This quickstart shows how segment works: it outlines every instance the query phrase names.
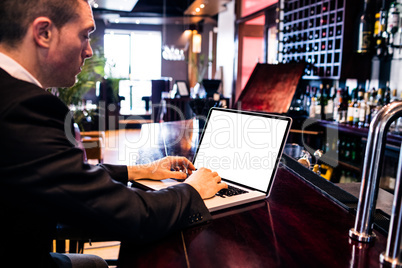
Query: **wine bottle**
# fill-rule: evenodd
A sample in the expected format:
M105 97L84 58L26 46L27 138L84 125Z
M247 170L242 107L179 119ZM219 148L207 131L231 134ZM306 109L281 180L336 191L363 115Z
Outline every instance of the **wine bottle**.
M358 28L358 32L357 39L358 37L356 53L367 53L371 52L372 48L373 25L372 14L371 16L372 11L371 7L372 5L370 1L369 0L365 0L363 6L362 12L359 18Z

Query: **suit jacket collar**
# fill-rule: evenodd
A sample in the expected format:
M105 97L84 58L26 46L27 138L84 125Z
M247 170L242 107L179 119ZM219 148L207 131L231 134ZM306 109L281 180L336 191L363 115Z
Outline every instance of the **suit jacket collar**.
M36 85L42 88L44 88L43 87L39 81L16 61L10 57L0 52L0 68L1 68L13 77Z

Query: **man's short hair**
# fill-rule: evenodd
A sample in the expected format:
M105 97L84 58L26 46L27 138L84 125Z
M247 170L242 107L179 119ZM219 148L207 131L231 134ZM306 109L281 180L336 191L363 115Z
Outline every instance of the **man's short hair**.
M88 1L86 0L0 0L0 42L3 42L11 46L15 46L17 42L22 40L26 33L29 25L37 18L42 16L47 17L52 20L56 27L60 28L77 15L76 11L78 6L79 1Z

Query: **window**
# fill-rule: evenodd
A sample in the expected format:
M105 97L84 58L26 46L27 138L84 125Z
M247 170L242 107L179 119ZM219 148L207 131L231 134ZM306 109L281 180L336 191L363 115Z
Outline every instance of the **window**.
M108 77L119 78L124 79L120 82L119 89L119 93L124 99L121 103L120 114L145 114L145 102L141 100L143 96L151 96L152 88L151 80L161 78L161 46L162 42L161 37L161 32L155 31L134 31L112 30L106 30L104 40L105 56L107 60L105 72Z
M108 77L119 78L124 78L128 79L130 71L130 57L126 56L130 54L130 34L116 34L112 33L110 34L105 34L104 39L104 46L105 56L107 60L105 68L105 72Z

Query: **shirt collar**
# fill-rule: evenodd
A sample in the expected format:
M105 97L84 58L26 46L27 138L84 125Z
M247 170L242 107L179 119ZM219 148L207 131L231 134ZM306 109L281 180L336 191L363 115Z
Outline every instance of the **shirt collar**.
M43 88L39 81L16 61L10 57L0 52L0 67L8 73L15 78L34 84L42 88Z

